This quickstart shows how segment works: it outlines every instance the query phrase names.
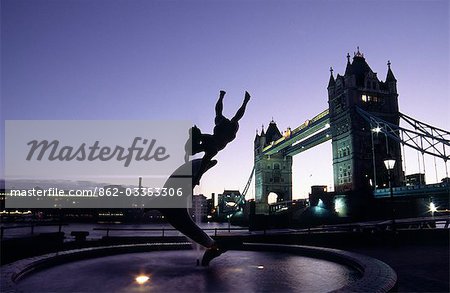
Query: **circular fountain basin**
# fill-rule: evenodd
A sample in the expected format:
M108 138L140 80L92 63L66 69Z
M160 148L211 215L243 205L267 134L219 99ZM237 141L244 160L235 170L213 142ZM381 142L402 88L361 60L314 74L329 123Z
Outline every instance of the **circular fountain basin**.
M197 260L202 257L201 252L192 250L151 251L115 254L126 251L131 252L134 246L122 247L117 251L105 247L106 253L100 253L101 257L90 258L102 249L82 250L78 253L82 257L76 261L76 252L66 252L59 256L60 261L55 261L55 255L40 259L9 266L9 271L15 267L16 271L8 275L12 281L8 290L26 292L180 292L227 292L231 291L248 292L263 291L292 292L327 292L337 290L348 291L356 288L375 289L367 286L367 281L376 283L378 287L386 280L385 276L379 275L376 280L366 274L376 271L378 275L381 269L374 270L370 266L384 264L375 260L372 264L363 258L359 263L354 254L343 256L339 251L298 246L253 244L249 244L241 250L228 251L212 261L209 267L196 266ZM386 287L380 291L392 289ZM325 251L329 251L328 257ZM326 257L316 257L322 255Z

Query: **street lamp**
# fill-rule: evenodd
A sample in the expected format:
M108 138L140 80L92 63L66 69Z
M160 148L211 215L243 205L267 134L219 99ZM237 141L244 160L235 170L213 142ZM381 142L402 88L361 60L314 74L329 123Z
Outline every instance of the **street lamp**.
M395 163L396 162L394 158L390 157L384 160L384 164L385 164L387 170L390 172L394 169Z
M429 206L429 210L431 213L434 218L434 213L438 211L437 206L433 203L435 202L430 202Z
M396 162L394 158L393 157L389 157L384 160L384 162L385 166L388 171L389 181L390 196L391 200L392 216L392 228L395 233L396 228L395 221L395 211L394 207L393 190L393 170Z

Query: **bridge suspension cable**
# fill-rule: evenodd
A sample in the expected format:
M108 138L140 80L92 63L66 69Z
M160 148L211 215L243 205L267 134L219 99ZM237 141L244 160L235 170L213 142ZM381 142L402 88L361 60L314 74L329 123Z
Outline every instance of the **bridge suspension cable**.
M251 185L251 182L254 174L255 168L256 167L253 167L251 173L247 182L243 190L242 194L245 199L245 197Z

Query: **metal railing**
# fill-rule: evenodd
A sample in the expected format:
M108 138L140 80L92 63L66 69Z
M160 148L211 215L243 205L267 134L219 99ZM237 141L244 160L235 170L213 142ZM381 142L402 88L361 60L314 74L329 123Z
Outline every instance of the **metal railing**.
M450 192L450 184L445 182L438 183L423 185L413 185L397 187L392 188L394 195L407 195L420 193L439 192ZM374 197L390 196L390 188L384 188L382 189L378 189L374 190Z
M214 236L218 236L218 232L222 232L225 231L229 233L233 231L239 231L243 232L247 235L264 234L262 235L273 234L310 233L344 232L355 232L370 229L382 230L389 227L391 220L387 220L385 221L375 221L354 223L331 225L327 225L315 227L304 228L260 229L256 231L249 231L248 227L240 228L204 228L203 231L214 231ZM446 215L445 216L441 216L401 219L396 219L396 225L398 225L404 229L430 228L439 229L438 225L445 229L450 229L450 217ZM160 232L159 237L168 237L167 232L180 232L174 228L113 228L107 227L105 228L92 228L92 230L99 231L106 231L105 236L110 237L112 232L137 231L147 231ZM1 237L3 240L4 234L4 230L22 228L29 228L32 236L34 233L34 228L40 226L53 226L58 227L58 232L61 232L63 226L69 225L65 223L37 223L35 224L6 227L2 226L1 229ZM124 236L120 234L117 236Z
M26 225L8 226L1 226L0 229L0 240L3 240L5 234L5 230L16 229L26 228L30 228L30 235L34 235L34 231L36 227L51 226L57 226L58 228L58 232L61 232L62 228L62 226L66 226L69 224L63 223L31 223Z
M110 237L110 232L115 231L157 231L161 232L161 237L165 237L166 236L166 232L171 231L178 231L177 229L173 228L93 228L93 230L98 231L106 231L106 237ZM214 236L217 236L217 232L220 231L228 231L229 233L232 231L248 231L248 228L234 228L228 227L230 228L204 228L201 230L206 231L214 231Z

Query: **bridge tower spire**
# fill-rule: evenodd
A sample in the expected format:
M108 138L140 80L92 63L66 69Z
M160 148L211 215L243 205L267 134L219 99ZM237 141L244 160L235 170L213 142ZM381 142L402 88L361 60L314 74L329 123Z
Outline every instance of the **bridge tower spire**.
M388 69L386 78L386 82L390 92L397 94L397 81L391 69L391 63L389 60L387 64L388 65Z
M327 87L329 90L332 86L333 88L335 84L335 80L333 74L333 69L334 68L330 67L330 77L329 82Z

